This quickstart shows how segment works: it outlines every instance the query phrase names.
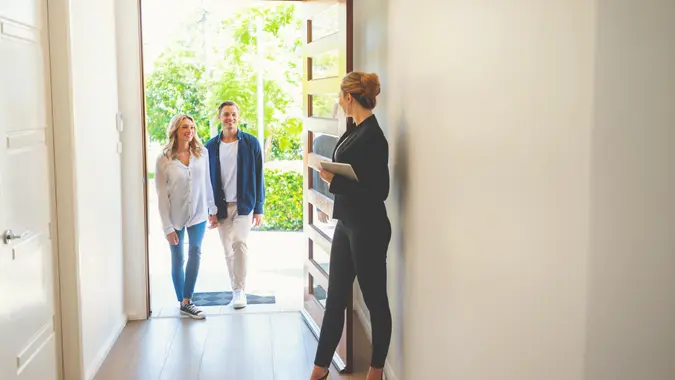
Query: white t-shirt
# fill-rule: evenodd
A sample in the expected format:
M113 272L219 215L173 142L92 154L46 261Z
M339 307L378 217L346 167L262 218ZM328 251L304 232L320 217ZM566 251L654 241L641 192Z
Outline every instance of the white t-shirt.
M237 198L237 164L238 140L230 143L226 143L221 140L219 150L219 156L221 172L221 179L226 200L226 202L236 202Z

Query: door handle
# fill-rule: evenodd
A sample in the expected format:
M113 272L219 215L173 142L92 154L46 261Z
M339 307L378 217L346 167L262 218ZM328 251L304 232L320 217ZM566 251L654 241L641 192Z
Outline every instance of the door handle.
M19 235L14 234L11 230L6 230L3 235L3 240L5 244L9 244L11 241L25 238L28 234L29 233L25 232Z

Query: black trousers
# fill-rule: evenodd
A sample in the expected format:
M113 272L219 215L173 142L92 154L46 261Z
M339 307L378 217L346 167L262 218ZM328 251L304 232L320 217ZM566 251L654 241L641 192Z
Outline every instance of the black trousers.
M335 230L331 250L329 273L329 281L326 305L315 362L317 366L328 367L342 335L348 298L354 282L354 278L357 277L367 307L370 313L373 348L370 366L383 369L391 340L392 322L387 293L387 269L386 265L387 251L391 236L391 224L386 216L375 221L351 223L339 221Z

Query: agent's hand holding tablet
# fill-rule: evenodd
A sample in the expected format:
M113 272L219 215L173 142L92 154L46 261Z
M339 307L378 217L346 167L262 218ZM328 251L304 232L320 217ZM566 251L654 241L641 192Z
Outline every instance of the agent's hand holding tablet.
M326 161L321 161L319 164L322 169L335 175L340 175L357 182L359 181L357 176L350 164L341 163Z

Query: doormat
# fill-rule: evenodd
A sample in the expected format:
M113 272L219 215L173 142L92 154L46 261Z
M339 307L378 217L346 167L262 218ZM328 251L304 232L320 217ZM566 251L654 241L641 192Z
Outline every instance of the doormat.
M230 291L225 291L223 292L208 292L194 293L193 296L192 301L195 306L212 306L229 305L233 297L233 293ZM264 296L247 293L247 302L249 305L260 304L276 304L275 296Z

